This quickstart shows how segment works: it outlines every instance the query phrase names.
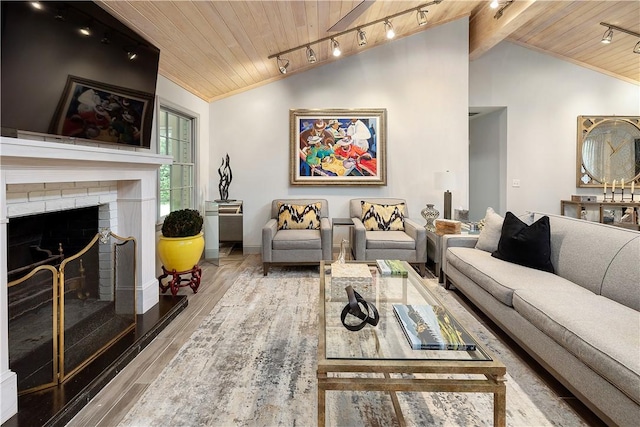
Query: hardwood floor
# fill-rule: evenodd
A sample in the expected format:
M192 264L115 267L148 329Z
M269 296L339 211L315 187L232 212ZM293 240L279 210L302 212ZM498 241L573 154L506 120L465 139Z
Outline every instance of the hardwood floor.
M203 264L202 282L198 293L194 295L188 287L180 290L180 294L188 296L188 307L164 330L91 401L66 425L72 427L85 427L89 426L104 427L117 425L147 388L162 371L222 297L241 271L249 267L261 267L261 255L251 255L243 256L241 250L235 250L228 256L221 258L219 266L207 263ZM598 427L606 425L541 367L460 294L454 291L457 298L478 320L494 332L502 341L516 352L549 386L557 395L566 400L585 421L590 426Z
M69 422L66 426L85 427L90 426L103 427L117 425L145 390L162 371L222 297L226 291L234 282L239 272L251 265L261 266L260 255L243 256L241 250L235 250L228 256L221 258L219 266L204 262L202 266L202 280L198 293L194 294L189 287L180 289L179 294L188 296L188 307L168 326L92 400Z

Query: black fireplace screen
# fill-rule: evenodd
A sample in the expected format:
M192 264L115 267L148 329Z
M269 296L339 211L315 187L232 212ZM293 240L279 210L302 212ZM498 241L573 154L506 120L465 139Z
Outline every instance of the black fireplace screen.
M9 366L17 374L19 394L35 391L63 382L78 372L118 340L135 328L136 317L135 284L136 269L135 242L134 238L123 238L109 232L101 232L96 235L86 247L76 254L65 259L57 266L47 265L39 266L22 278L9 282Z

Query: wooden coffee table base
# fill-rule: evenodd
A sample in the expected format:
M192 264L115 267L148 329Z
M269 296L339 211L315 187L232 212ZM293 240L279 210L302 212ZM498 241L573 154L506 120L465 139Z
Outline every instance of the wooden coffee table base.
M399 425L404 427L406 424L395 392L456 392L493 393L494 415L494 427L506 427L506 388L504 375L494 376L485 374L485 379L453 379L431 378L392 378L389 373L383 373L384 377L372 378L350 377L329 377L326 372L321 372L320 366L317 373L318 387L318 426L324 426L326 422L326 391L330 390L339 391L389 391Z

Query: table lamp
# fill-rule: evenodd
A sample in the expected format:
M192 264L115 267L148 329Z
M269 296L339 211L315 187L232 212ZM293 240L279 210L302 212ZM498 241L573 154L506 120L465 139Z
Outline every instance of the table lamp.
M454 174L448 170L443 172L435 172L435 187L438 189L444 189L444 213L443 215L444 219L451 219L452 208L452 194L450 190L455 188L456 182L456 178Z

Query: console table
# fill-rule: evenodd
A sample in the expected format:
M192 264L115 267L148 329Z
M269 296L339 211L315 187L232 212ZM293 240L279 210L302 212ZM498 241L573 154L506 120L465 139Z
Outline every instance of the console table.
M218 205L219 223L219 242L230 242L239 243L243 242L243 201L241 200L217 201Z
M572 216L576 218L581 218L593 221L632 229L636 230L640 230L640 201L633 201L628 200L624 201L589 202L565 200L561 200L561 215L566 216ZM631 210L628 217L623 217L629 207Z

